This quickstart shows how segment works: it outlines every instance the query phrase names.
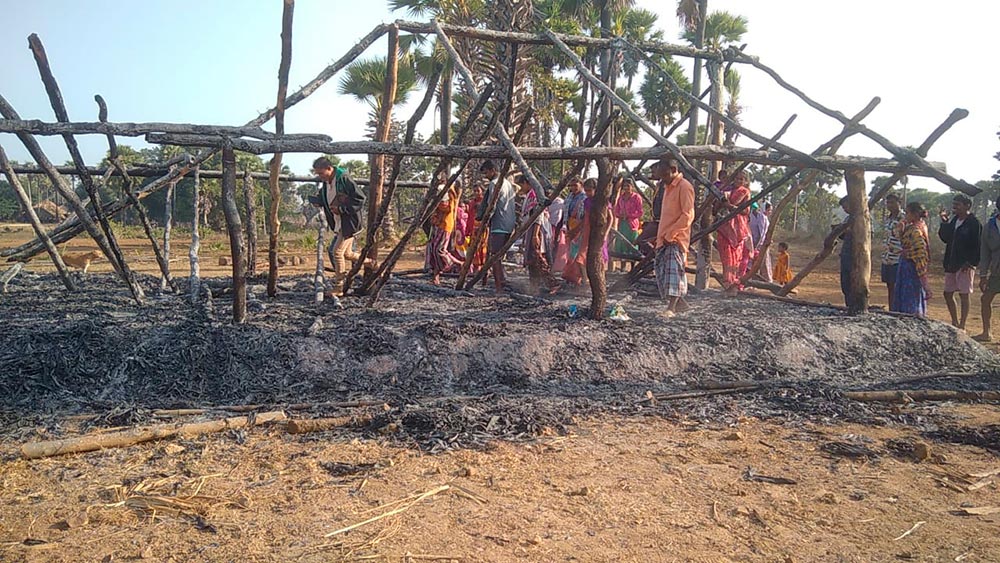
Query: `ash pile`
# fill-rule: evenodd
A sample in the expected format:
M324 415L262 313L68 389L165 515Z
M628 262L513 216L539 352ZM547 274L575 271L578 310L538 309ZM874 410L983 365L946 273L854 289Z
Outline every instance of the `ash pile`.
M586 306L584 298L550 301L517 295L447 292L416 282L391 282L377 308L366 309L364 299L342 298L343 307L314 305L310 277L287 278L277 300L261 301L245 326L228 325L227 279L203 281L218 294L211 306L169 293L138 308L110 275L88 275L77 293L65 293L54 275L19 276L0 302L0 436L53 417L82 412L128 413L106 423L142 422L152 409L366 400L384 402L384 408L369 407L363 431L392 435L430 450L484 445L494 439L528 439L540 433L564 432L576 417L590 414L654 415L725 423L748 415L785 421L852 421L873 424L900 422L935 430L934 408L907 410L845 399L843 391L889 389L906 380L909 389L928 387L973 391L997 389L1000 379L995 356L963 334L940 322L878 314L854 318L832 308L809 307L751 297L727 299L711 291L691 299L692 310L671 320L660 317L663 306L655 300L632 299L627 305L630 321L593 321L569 317L570 305ZM159 280L147 277L142 280L151 292ZM755 386L751 392L728 392L743 386ZM917 376L953 374L920 381ZM715 388L717 393L690 392Z

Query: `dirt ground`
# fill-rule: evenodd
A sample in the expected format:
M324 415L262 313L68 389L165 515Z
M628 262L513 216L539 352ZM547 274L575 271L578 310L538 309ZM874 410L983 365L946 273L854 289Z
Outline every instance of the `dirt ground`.
M17 448L25 441L114 430L110 417L96 427L34 402L0 439L0 561L569 561L1000 561L1000 410L997 405L919 404L884 407L880 425L836 421L843 415L834 408L821 421L791 414L831 392L820 388L813 398L776 389L763 408L736 399L690 400L676 407L643 408L637 392L630 406L582 411L566 423L543 426L515 440L492 440L480 448L446 448L439 454L394 436L394 424L413 420L394 409L374 432L347 427L328 432L292 436L277 425L31 461L21 459ZM840 303L834 258L800 287L798 298ZM202 276L225 276L229 267L216 265L224 250L221 234L203 241ZM150 274L158 272L145 244L131 239L122 242L137 271ZM284 254L306 257L305 265L282 269L285 276L312 272L315 253L291 239ZM598 365L588 384L616 390L655 386L651 381L608 383ZM851 368L803 363L813 374L850 379ZM25 228L0 228L0 249L29 239ZM187 274L186 241L176 241L172 269L179 277ZM817 347L858 336L848 330L827 328ZM456 415L474 419L478 408L495 425L487 405L454 406ZM964 342L963 337L939 325L931 326L940 341ZM386 379L405 393L417 393L423 382ZM948 318L939 292L930 309L933 319ZM812 254L805 246L793 250L793 269ZM453 338L433 323L426 332L446 340ZM28 266L35 273L50 270L41 258ZM83 240L66 248L69 253L93 248ZM747 362L746 369L764 378L764 366ZM143 412L142 422L174 421ZM701 378L715 368L707 366L684 377ZM474 388L456 375L456 392ZM969 328L978 332L978 314L974 305ZM873 304L884 303L884 294L873 287ZM325 365L346 361L332 352ZM97 262L91 271L107 271L107 263ZM895 378L914 368L902 363ZM351 531L326 535L369 520ZM533 313L526 313L520 323L530 324ZM607 357L623 362L610 348ZM77 322L69 312L63 323ZM789 412L784 420L775 405Z

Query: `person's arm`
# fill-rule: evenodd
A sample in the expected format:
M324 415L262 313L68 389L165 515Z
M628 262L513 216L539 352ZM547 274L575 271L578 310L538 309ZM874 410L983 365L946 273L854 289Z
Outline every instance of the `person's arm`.
M981 230L979 264L983 265L988 270L984 274L980 276L980 287L981 291L986 292L988 285L988 278L989 274L988 269L991 263L991 249L986 239L988 239L990 226L989 221Z
M938 231L938 235L941 240L947 244L951 243L954 239L955 229L954 225L951 221L945 220L943 216Z
M492 193L493 185L491 184L487 189L482 200L480 202L476 212L476 220L480 222L484 220L485 215L488 204L492 197Z

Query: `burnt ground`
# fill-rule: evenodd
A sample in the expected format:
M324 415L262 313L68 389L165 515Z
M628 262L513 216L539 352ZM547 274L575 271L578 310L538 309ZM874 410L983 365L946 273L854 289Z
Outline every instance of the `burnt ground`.
M376 309L366 309L362 300L345 297L342 310L329 303L315 308L308 276L285 279L277 301L257 303L246 326L231 327L224 279L206 280L220 296L195 306L179 295L152 296L155 279L143 278L150 295L148 306L136 307L116 279L104 273L81 278L82 291L67 295L53 275L22 274L0 300L0 436L17 442L41 427L57 437L67 414L98 413L88 424L111 427L150 421L152 410L220 405L376 400L385 406L349 410L365 422L352 431L384 436L429 451L482 446L496 439L525 440L541 434L562 433L580 416L608 414L688 419L723 424L750 416L789 424L852 422L870 425L903 423L934 439L984 445L997 436L994 428L966 434L933 405L904 408L845 400L842 391L905 388L973 390L997 389L1000 378L995 357L965 335L940 322L879 314L853 318L834 308L808 307L753 297L725 299L713 291L691 298L692 311L665 321L659 301L635 296L622 304L632 320L599 322L568 317L569 304L586 305L584 298L565 297L551 301L514 294L498 298L489 293L444 293L418 281L391 282ZM648 394L664 395L727 382L751 380L764 385L754 391L678 400L644 401ZM336 414L339 409L328 407L313 410L312 415ZM324 325L311 336L309 330L318 316ZM917 376L957 374L914 381Z

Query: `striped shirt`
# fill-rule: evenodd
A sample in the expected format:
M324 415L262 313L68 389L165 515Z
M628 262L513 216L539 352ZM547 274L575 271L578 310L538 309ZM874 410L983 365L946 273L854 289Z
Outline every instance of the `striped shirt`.
M883 244L882 264L887 265L894 265L898 264L902 253L901 228L900 226L903 221L903 215L901 214L895 218L889 216L884 223L885 232L885 236Z

